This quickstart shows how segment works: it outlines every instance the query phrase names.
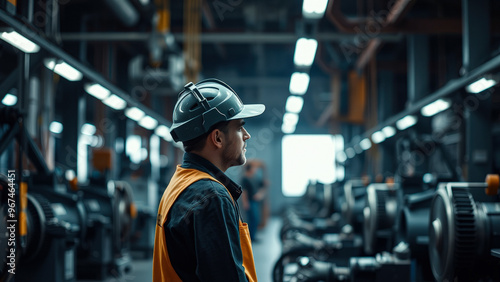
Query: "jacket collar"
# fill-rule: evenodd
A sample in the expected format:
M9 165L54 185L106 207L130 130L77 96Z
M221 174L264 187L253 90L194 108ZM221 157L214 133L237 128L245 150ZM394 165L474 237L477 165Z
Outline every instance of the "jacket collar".
M183 163L181 166L184 168L190 168L199 170L205 172L209 174L222 183L228 190L235 201L237 201L240 196L242 192L241 186L236 183L232 180L223 172L212 163L206 159L194 153L189 153L185 152L184 157Z

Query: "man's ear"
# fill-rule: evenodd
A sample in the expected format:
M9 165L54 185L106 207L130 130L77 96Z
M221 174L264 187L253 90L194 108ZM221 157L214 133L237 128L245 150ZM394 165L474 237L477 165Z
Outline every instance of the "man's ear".
M216 129L209 134L209 140L214 146L218 148L222 148L223 142L223 138L224 138L222 130Z

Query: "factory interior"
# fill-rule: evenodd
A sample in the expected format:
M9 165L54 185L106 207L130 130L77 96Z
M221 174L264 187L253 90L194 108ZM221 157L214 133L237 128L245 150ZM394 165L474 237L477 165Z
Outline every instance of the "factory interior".
M244 257L243 267L248 281L274 282L303 281L500 281L500 197L498 193L500 165L500 1L488 0L113 0L0 0L0 243L0 281L142 281L153 281L153 260L160 247L154 234L160 228L160 201L186 153L183 140L174 129L177 102L190 93L206 106L189 84L212 78L225 82L244 104L264 104L266 110L260 115L245 119L245 164L222 171L244 190L234 203L243 221L248 222L257 279L250 279ZM176 270L175 256L170 255L169 267ZM201 130L195 126L187 134Z

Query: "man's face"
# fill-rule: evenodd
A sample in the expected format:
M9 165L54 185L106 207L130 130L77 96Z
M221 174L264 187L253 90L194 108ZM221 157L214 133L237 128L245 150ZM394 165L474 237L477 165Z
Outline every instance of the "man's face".
M226 142L222 154L224 162L229 166L227 167L242 165L246 162L245 151L246 153L246 140L250 139L250 135L243 126L246 123L241 119L237 120L233 120L229 122L227 134L224 134Z

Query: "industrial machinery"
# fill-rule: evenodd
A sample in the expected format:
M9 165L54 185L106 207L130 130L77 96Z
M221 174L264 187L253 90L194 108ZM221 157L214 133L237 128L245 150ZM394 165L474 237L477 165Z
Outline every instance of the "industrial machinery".
M429 232L429 257L433 275L437 281L453 281L457 279L461 281L500 281L499 267L500 263L500 203L498 193L499 179L498 175L488 175L485 183L471 183L461 182L440 184L439 188L432 201L430 213Z
M2 218L2 224L8 227L13 226L15 220L15 231L9 233L9 238L2 238L1 244L7 244L17 256L16 261L16 279L20 281L36 281L41 277L48 281L75 281L75 253L76 247L86 236L86 211L79 195L68 192L68 183L49 170L38 148L27 132L23 122L23 116L18 109L2 108L0 112L1 120L7 125L7 129L2 136L0 143L0 154L4 151L11 142L17 141L19 149L18 162L21 163L25 153L36 172L21 169L13 170L12 182L7 184L9 191L7 198L2 194L2 202L7 204L2 204L2 213L9 216ZM5 186L5 181L2 181L2 193Z
M296 282L314 282L325 281L329 282L338 281L350 281L354 282L365 281L375 281L379 282L386 281L410 281L411 273L410 252L407 244L401 243L394 248L392 253L384 252L376 254L374 257L351 257L348 266L339 266L333 263L321 261L308 257L301 257L297 259L299 269L290 280Z
M78 278L83 279L104 279L109 276L118 277L131 270L130 241L130 236L132 221L135 217L136 213L132 199L131 187L126 182L120 181L109 181L104 183L94 180L90 185L80 188L83 195L83 201L88 214L88 234L78 249L78 257L77 270Z

